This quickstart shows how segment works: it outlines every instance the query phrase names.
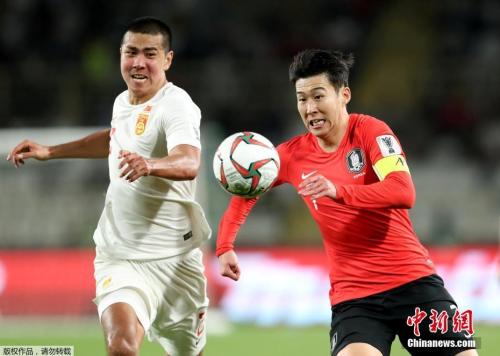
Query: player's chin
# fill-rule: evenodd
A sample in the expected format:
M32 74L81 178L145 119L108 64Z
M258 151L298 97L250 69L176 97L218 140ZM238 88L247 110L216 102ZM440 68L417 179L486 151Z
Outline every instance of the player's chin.
M325 128L324 127L320 128L315 128L309 127L308 130L309 132L318 137L321 137L327 134L328 130Z

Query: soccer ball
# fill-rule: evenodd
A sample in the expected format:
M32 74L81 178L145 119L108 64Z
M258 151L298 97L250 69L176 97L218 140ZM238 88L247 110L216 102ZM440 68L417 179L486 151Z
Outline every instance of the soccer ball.
M271 142L262 135L252 132L238 132L226 138L219 146L214 156L213 163L214 175L224 190L232 194L248 198L253 198L267 191L272 185L278 176L280 162L278 153Z

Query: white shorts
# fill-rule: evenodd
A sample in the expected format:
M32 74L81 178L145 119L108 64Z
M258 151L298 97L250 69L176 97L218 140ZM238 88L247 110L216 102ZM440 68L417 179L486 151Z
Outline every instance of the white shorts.
M96 286L96 297L93 302L98 306L99 319L107 307L114 303L123 302L129 304L134 310L150 341L158 341L169 355L198 355L206 344L205 322L208 302L201 249L195 249L185 254L167 259L148 261L112 260L102 256L97 256L94 262Z

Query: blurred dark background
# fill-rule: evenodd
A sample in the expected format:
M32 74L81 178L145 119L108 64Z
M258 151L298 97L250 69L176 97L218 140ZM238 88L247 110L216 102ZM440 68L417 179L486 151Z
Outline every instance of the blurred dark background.
M26 128L109 126L113 100L125 87L119 71L119 44L125 25L138 16L153 15L169 23L173 31L174 63L167 78L188 91L203 113L202 134L206 143L206 165L210 166L214 148L223 137L240 129L260 132L276 143L304 131L296 111L293 87L288 83L288 67L294 54L307 47L332 48L354 53L356 60L350 83L353 95L349 110L373 115L389 123L400 139L407 154L417 188L418 204L412 213L417 230L425 242L467 242L496 241L498 233L500 178L500 123L498 111L500 100L500 2L492 0L474 1L461 0L423 1L412 0L272 1L234 1L162 0L124 1L2 0L0 7L0 127L8 138L23 134ZM255 214L261 230L251 224L243 235L259 235L254 231L269 231L253 241L300 242L302 236L310 234L310 222L299 200L285 192L269 193L268 204ZM59 163L43 168L35 163L28 179L1 166L4 227L18 215L15 208L24 209L47 200L19 202L20 194L47 189L54 184L63 190L56 180L74 166ZM100 200L106 185L105 164L97 167L82 166L81 173L66 179L69 185L81 178L83 185L79 193L87 196L92 189L98 190ZM202 195L214 227L226 199L210 175L202 186ZM75 236L74 244L89 244L89 234L95 226L102 201L98 200L79 238ZM16 247L18 232L13 228L5 232L4 244ZM284 219L278 231L276 221L263 222L271 209ZM75 224L70 225L61 236L75 230ZM68 215L68 204L64 203L60 212ZM222 203L215 206L212 194ZM48 204L63 204L51 199ZM74 217L82 219L77 209ZM32 216L41 215L38 208ZM211 175L209 166L204 174Z

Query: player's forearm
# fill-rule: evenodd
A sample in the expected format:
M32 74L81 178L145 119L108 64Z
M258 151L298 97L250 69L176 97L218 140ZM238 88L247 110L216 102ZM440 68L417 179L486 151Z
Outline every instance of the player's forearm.
M50 146L49 148L49 159L70 158L106 158L109 154L110 129L99 131L89 135L81 139L58 145Z
M336 201L348 205L363 208L396 208L409 209L413 207L415 200L415 189L410 175L405 172L394 172L387 176L383 181L368 185L342 185L337 186L337 196Z
M147 160L150 171L149 175L163 178L171 180L190 180L195 179L199 171L200 160L195 157L178 154L177 155L169 156L163 158L151 159Z
M234 249L234 242L241 226L245 222L248 215L259 198L248 199L240 197L233 197L230 202L224 214L221 219L218 230L218 234L216 244L216 255L219 256L226 252Z

